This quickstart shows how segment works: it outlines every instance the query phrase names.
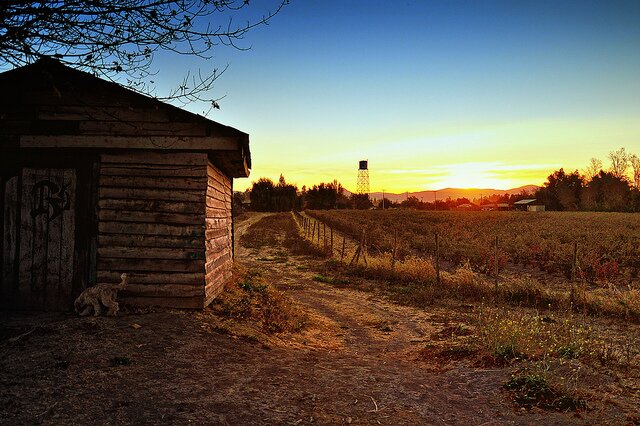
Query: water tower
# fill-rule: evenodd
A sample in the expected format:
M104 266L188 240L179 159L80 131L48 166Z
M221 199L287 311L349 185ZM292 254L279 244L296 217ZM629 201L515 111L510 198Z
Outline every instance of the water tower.
M369 177L368 164L368 160L360 160L359 163L356 193L359 194L369 194Z

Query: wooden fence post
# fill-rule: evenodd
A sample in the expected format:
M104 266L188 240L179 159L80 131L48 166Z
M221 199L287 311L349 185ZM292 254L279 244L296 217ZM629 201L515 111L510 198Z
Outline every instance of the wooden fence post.
M497 296L498 293L498 284L499 272L498 261L499 263L498 256L498 236L496 236L495 239L495 243L494 264L495 285L495 290Z
M357 264L358 263L361 253L366 266L368 266L366 258L364 252L365 235L365 231L363 228L362 235L362 236L359 244L349 264L350 265L354 263L354 261L357 266Z
M321 230L320 223L321 222L317 221L318 225L317 227L318 229L317 238L317 242L318 246L320 246L320 242Z
M574 241L573 248L573 255L571 273L571 282L575 282L576 278L577 268L577 241Z
M574 241L573 248L573 255L571 273L571 284L570 303L570 307L572 311L575 304L575 285L577 270L577 241Z
M397 230L394 230L394 238L392 255L392 259L391 268L394 269L396 260L397 252Z
M327 242L326 227L326 223L323 223L323 248L326 252L327 246Z
M439 237L437 231L435 234L435 259L436 279L438 286L440 286L441 282L440 271L439 256L440 258L439 243Z
M343 234L342 250L341 251L341 263L342 263L344 259L345 251L346 238Z
M331 255L333 258L333 229L330 225L330 249Z
M314 238L315 234L315 227L316 229L315 220L313 223L313 226L311 234L311 242L313 243Z
M358 245L350 262L349 265L350 266L355 262L356 266L359 259L361 248L361 247L362 246Z
M368 264L366 256L366 230L363 229L362 244L361 242L362 248L362 254L365 265L366 266L368 267Z

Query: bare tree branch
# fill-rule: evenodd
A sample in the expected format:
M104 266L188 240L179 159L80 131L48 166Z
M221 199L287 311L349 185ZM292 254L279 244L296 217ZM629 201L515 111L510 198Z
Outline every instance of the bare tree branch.
M272 9L249 21L245 21L247 16L256 16L255 9L248 0L47 0L41 1L3 0L0 4L0 66L17 67L31 63L42 57L49 56L112 81L123 82L133 90L154 96L153 76L159 71L154 64L155 54L164 51L179 55L188 55L210 61L215 47L224 46L245 50L239 43L250 30L266 24L288 4L289 0L270 0ZM212 98L210 92L214 82L227 68L221 70L214 68L208 72L187 72L181 84L159 99L176 100L184 104L195 101L204 101L216 108L218 99Z
M624 147L623 147L616 151L611 151L608 156L611 162L611 172L616 178L626 179L626 175L628 167L629 161L629 156L626 151Z

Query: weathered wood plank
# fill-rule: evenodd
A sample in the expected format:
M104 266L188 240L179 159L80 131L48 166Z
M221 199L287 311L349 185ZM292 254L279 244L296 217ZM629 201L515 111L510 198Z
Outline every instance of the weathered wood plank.
M165 248L145 248L141 250L140 248L120 247L98 247L98 256L101 258L118 258L141 259L170 259L193 260L204 259L205 255L205 249Z
M203 226L185 225L146 224L140 223L113 222L99 222L98 227L100 233L123 234L159 235L174 236L197 237L201 236L205 234L205 230Z
M225 248L220 248L216 250L207 250L206 252L206 256L205 260L208 264L209 263L217 261L220 257L225 256L231 256L231 248L230 246Z
M231 252L226 252L221 254L218 258L205 264L205 268L206 274L208 274L215 270L222 265L228 266L230 269L231 265Z
M169 165L170 166L207 166L207 153L189 153L179 152L175 153L163 152L142 152L132 151L121 154L102 154L100 158L103 165L108 164L114 164L118 165L127 164Z
M219 228L217 229L207 229L205 232L205 237L207 240L219 237L228 235L228 230L226 229Z
M127 211L140 211L164 213L199 214L204 222L205 207L205 203L176 202L152 200L134 199L101 199L98 204L100 209L105 209Z
M231 239L226 239L219 243L215 244L211 244L207 241L206 255L207 253L207 261L211 260L209 257L210 255L215 257L219 256L221 252L227 251L231 251Z
M74 260L76 223L75 224L76 212L77 179L75 170L66 169L63 174L64 182L69 182L68 190L71 197L69 201L69 208L63 210L61 217L63 246L60 255L60 263L66 267L61 268L60 281L60 304L58 308L66 310L72 305L74 269L72 265L76 263Z
M99 221L125 222L157 224L171 224L198 225L202 225L204 216L196 214L164 213L145 212L135 211L122 211L101 209L98 214Z
M151 235L108 234L98 234L98 244L100 247L121 246L129 247L146 248L148 247L182 249L199 249L204 247L203 237L185 237L173 236Z
M205 242L205 248L208 249L216 249L230 245L231 241L231 239L230 235L226 235L215 238L207 239Z
M212 189L213 190L218 191L224 194L230 194L231 192L230 188L226 186L221 183L214 180L209 176L208 177L208 187Z
M206 295L218 286L224 287L233 277L231 268L224 265L216 269L210 273L207 274L205 278L206 281L205 292Z
M214 282L208 283L205 289L205 299L204 306L207 306L224 291L226 280L219 280Z
M207 240L205 244L207 251L218 252L223 249L231 249L231 238L226 236L215 239Z
M23 169L21 172L21 197L20 214L21 220L19 232L20 245L19 252L20 259L19 264L19 283L18 287L19 297L19 305L25 307L34 307L35 301L32 301L32 290L37 289L37 284L34 284L34 272L38 269L31 267L35 264L34 257L34 253L37 249L35 245L38 240L35 233L35 221L31 215L31 191L38 178L36 172L31 169Z
M212 219L224 219L228 221L232 220L231 210L227 208L217 208L207 207L206 210L206 217Z
M170 177L171 178L159 177L144 177L138 176L134 177L114 176L107 176L101 175L99 181L99 185L103 187L140 188L176 189L193 190L197 190L201 191L206 190L206 179L202 178Z
M47 239L46 244L45 252L46 263L44 279L45 281L45 297L47 304L57 306L62 304L63 297L60 293L65 290L63 283L61 283L61 273L64 268L61 264L61 253L63 249L62 239L63 223L63 217L62 212L58 216L47 221L48 228L46 234L42 236ZM64 171L48 169L48 180L52 182L64 182ZM47 214L44 218L47 219L48 213ZM53 194L46 194L50 196Z
M231 200L231 196L227 194L216 191L211 191L209 187L207 190L206 196L207 200L205 201L213 207L226 208L228 204L230 204Z
M188 190L182 190L180 191L164 189L132 188L124 188L98 187L99 198L132 199L154 200L163 201L183 201L197 203L202 203L204 199L204 191Z
M203 271L192 273L185 273L165 272L161 273L149 272L132 272L128 274L128 279L129 283L138 284L150 284L195 285L204 286L205 280L204 269ZM121 271L98 271L97 276L98 282L113 283L119 283L121 279Z
M210 165L207 171L209 185L226 193L230 193L232 184L230 179L219 171L217 175L212 174Z
M63 120L78 121L82 120L103 121L115 121L157 123L165 123L170 121L169 114L165 111L153 108L134 108L130 107L124 108L120 107L76 105L61 105L57 106L37 105L37 118L43 120Z
M48 88L39 87L17 93L17 98L12 99L21 105L47 106L53 108L65 105L90 105L93 107L118 107L125 110L132 102L132 98L123 96L121 93L117 93L104 91L99 93L95 91L93 87L89 90L85 85L84 90L77 88L75 92L66 91L56 93Z
M224 281L230 274L226 273L231 269L222 267L215 270L210 273L205 275L206 284L205 288L212 284L216 284Z
M23 119L13 120L0 118L0 134L11 135L17 135L30 134L34 135L41 134L55 135L68 134L78 134L78 127L77 123L73 122L34 120Z
M3 289L2 293L5 297L12 296L17 289L18 281L18 272L15 267L18 239L18 227L19 229L18 216L19 207L18 200L19 195L18 178L19 177L15 176L6 181L5 185L4 202L3 227L3 250L2 285Z
M221 281L225 282L231 279L233 275L233 271L231 265L222 265L216 269L206 275L205 278L207 285L211 284L215 284Z
M163 285L147 284L129 284L121 294L125 298L130 296L137 297L163 297L174 298L197 297L203 297L205 292L204 286L161 284Z
M103 164L100 170L101 175L106 176L140 176L181 177L206 178L206 172L203 167L199 166L163 165L133 164L119 165Z
M99 258L97 263L98 265L98 271L112 271L116 270L126 272L179 272L181 273L202 271L204 267L204 260L181 260L149 259L134 259L112 258Z
M215 229L226 228L229 224L229 220L225 218L222 219L218 218L211 218L207 217L205 221L206 230L207 229Z
M182 136L207 136L207 127L205 123L191 122L168 122L124 121L85 120L79 122L79 129L83 134L100 135L135 135Z
M224 184L225 182L229 180L229 178L224 175L224 173L209 161L207 164L207 169L208 175L212 177L214 179Z
M210 187L212 186L207 186L207 197L213 198L215 200L226 203L231 201L232 194L228 191L226 189L223 191Z
M199 150L234 151L238 149L238 141L233 138L220 136L197 137L187 136L143 136L139 137L125 136L112 136L106 135L102 136L56 135L21 135L20 140L20 147L25 148L93 148L116 149L140 149L163 150Z
M120 299L123 304L134 306L151 306L166 307L182 309L200 309L204 308L204 294L203 296L193 297L175 297L171 298L167 297L124 297Z
M230 192L225 189L224 191L221 191L210 186L207 186L207 196L219 201L224 202L226 203L231 201L232 195Z

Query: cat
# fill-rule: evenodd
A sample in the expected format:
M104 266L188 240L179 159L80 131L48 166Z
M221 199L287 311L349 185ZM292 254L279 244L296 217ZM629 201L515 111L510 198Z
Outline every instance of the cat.
M118 291L125 289L128 283L127 278L127 273L122 273L120 284L99 284L85 289L75 301L74 305L76 313L81 316L91 315L92 311L94 316L102 315L103 307L107 309L107 316L117 316L120 307L116 301Z

